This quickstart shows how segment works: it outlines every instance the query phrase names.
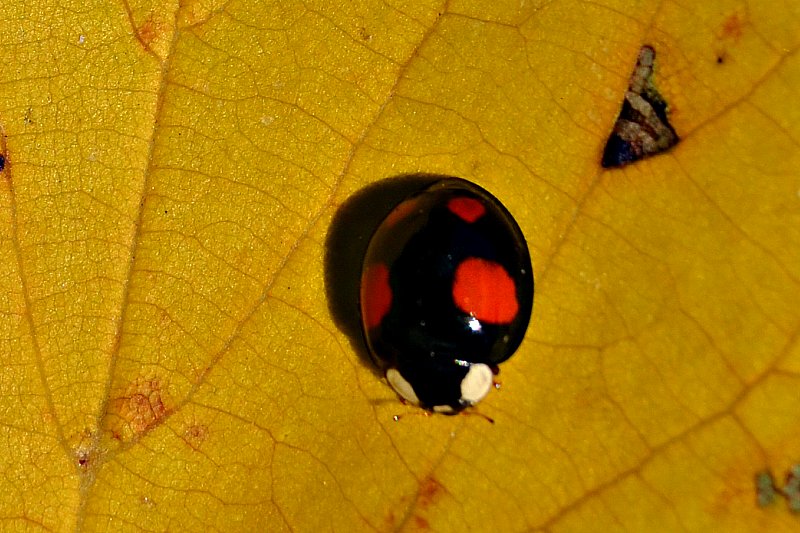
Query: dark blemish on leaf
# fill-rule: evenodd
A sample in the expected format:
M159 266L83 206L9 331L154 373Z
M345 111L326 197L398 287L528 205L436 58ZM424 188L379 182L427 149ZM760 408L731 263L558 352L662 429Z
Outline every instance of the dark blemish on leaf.
M81 468L85 468L89 463L90 459L90 455L87 452L83 452L79 454L78 459L78 464Z
M787 474L786 481L782 491L787 500L790 511L796 513L800 513L800 464L796 464L792 466Z
M372 40L372 35L367 31L366 27L360 27L359 30L359 35L362 40L367 42Z
M621 110L604 149L601 164L603 168L619 167L666 151L677 144L679 138L668 120L668 105L655 87L653 79L655 52L651 46L644 46L640 50L636 66L631 76L628 89L625 94Z
M767 470L763 470L755 475L756 493L756 502L759 507L767 507L775 501L777 491L774 478L771 472Z
M88 430L84 430L81 436L80 441L75 448L73 453L74 455L75 463L81 473L86 473L90 471L97 461L98 457L98 451L92 433Z
M417 529L422 530L426 530L430 529L430 526L428 521L424 518L417 515L414 518Z
M717 65L722 65L729 62L729 51L734 48L739 42L744 32L746 21L745 16L735 13L728 16L719 28L715 33L716 44L714 48Z
M756 473L754 477L756 493L756 503L759 507L764 508L769 506L775 502L778 496L782 496L786 500L789 510L793 513L800 513L800 464L794 464L790 468L786 475L784 486L779 488L771 471L766 469Z
M362 334L358 299L362 264L369 241L376 228L396 205L412 194L421 190L443 176L414 174L379 181L360 190L347 199L336 211L326 238L324 266L325 278L325 288L329 309L336 325L350 340L352 346L364 364L378 375L382 375L378 367L373 363Z
M8 163L8 154L7 137L4 129L0 123L0 172L8 170L6 174L6 178L9 179L11 178L10 169L7 169Z

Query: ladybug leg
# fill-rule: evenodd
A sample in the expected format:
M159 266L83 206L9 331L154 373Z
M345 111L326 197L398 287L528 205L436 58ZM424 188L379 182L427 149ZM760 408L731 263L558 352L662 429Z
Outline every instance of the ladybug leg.
M492 372L493 376L495 376L499 375L500 370L498 366L496 365L490 365L490 368ZM492 385L495 390L499 390L501 388L501 384L498 380L493 378L492 381Z
M410 401L409 403L405 398L401 397L399 399L400 403L404 406L406 406L410 405ZM399 414L396 414L392 416L393 421L397 422L404 416Z
M399 414L393 415L392 420L398 422L403 418L408 415L417 416L423 416L428 417L432 416L432 412L425 410L417 410L412 412L403 414ZM478 416L493 424L495 423L494 419L480 412L471 410L463 410L456 413L452 413L453 415L474 416Z
M493 425L495 423L494 419L478 411L474 410L462 410L459 414L466 416L478 416L484 419Z

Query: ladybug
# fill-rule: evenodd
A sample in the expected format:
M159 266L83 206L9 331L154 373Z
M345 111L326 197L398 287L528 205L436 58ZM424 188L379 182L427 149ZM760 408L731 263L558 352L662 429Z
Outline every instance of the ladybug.
M380 224L370 240L364 259L360 287L360 307L362 327L367 345L374 360L384 371L388 382L401 397L428 410L452 414L474 405L486 396L493 385L493 376L499 372L497 365L510 357L521 343L531 315L534 287L530 255L522 232L508 210L492 195L481 187L460 178L446 178L436 182L398 204Z

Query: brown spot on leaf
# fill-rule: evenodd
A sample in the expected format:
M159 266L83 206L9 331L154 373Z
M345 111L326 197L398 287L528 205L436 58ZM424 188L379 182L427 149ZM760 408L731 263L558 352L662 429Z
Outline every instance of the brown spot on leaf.
M385 516L383 521L386 527L381 530L387 531L394 530L396 529L396 519L393 511L390 510L386 516Z
M427 520L422 517L418 516L414 516L414 521L417 528L417 529L422 530L426 530L430 529L430 526Z
M366 42L371 41L372 39L372 34L366 29L368 28L361 26L363 27L359 27L359 35L362 40Z
M151 12L145 21L137 30L137 34L139 39L145 48L149 48L152 43L163 31L163 24L158 24L154 19L153 13Z
M754 492L754 468L753 463L754 455L752 450L742 450L742 452L732 456L732 460L726 461L725 466L715 474L721 479L725 479L725 483L719 485L707 500L706 512L715 517L724 517L729 516L738 509L751 508L757 504Z
M726 18L721 29L721 38L726 39L730 39L737 41L740 39L743 33L743 28L744 24L742 19L738 14L734 13Z
M445 488L433 477L427 477L421 482L418 497L418 504L419 508L424 509L428 508L436 500L438 496Z
M151 428L162 420L170 411L169 403L164 386L160 378L154 377L145 378L140 377L129 385L124 394L113 401L112 406L120 427L111 427L112 434L120 434L123 440L140 434Z
M195 26L204 23L212 14L214 6L200 0L184 0L179 3L178 22L180 27L185 28Z
M183 439L193 450L199 450L201 444L207 439L209 431L208 427L203 424L192 424L186 428L183 434Z

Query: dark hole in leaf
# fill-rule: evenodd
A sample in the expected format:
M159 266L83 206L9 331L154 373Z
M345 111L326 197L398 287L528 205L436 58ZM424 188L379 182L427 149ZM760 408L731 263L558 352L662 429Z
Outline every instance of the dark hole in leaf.
M636 66L631 76L629 86L624 98L621 110L605 146L601 162L603 168L619 167L666 151L676 145L680 138L668 121L668 105L656 88L653 81L653 74L655 51L651 46L643 46L640 51Z

